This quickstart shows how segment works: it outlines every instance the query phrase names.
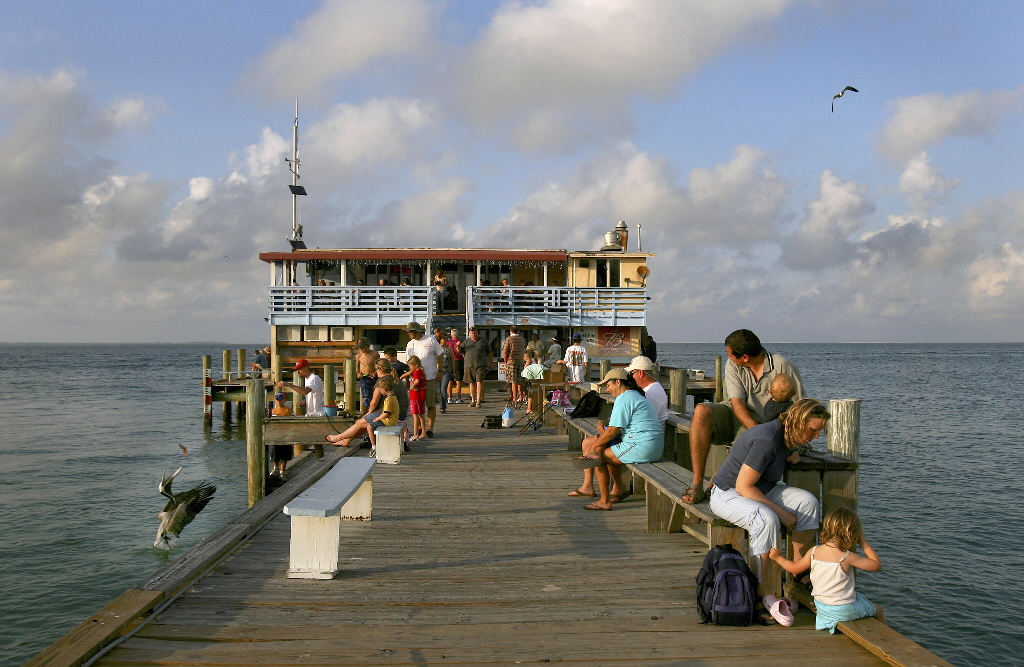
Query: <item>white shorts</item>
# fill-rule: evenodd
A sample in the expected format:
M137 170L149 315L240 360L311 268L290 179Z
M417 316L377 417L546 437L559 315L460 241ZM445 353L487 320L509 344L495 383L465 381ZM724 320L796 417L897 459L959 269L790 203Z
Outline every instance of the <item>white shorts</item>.
M772 548L778 548L781 523L776 513L763 503L742 496L734 489L722 490L715 486L712 490L709 506L716 515L746 530L749 536L750 553L755 556L767 553ZM795 532L807 530L817 530L820 524L820 506L815 495L803 489L778 484L765 494L768 499L797 516Z

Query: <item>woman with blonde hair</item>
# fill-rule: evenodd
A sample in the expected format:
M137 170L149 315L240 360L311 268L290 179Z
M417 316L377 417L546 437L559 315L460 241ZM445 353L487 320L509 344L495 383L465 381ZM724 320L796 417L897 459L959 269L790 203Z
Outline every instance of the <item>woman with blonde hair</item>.
M781 484L787 461L799 460L793 451L817 438L825 427L830 415L823 405L815 399L803 399L796 403L776 420L750 428L736 439L727 458L713 478L710 507L715 514L746 530L749 535L750 553L760 558L763 573L767 564L769 551L778 548L781 525L785 525L789 531L796 561L800 560L809 546L813 545L820 518L820 506L815 495L805 490ZM764 582L758 594L764 595Z

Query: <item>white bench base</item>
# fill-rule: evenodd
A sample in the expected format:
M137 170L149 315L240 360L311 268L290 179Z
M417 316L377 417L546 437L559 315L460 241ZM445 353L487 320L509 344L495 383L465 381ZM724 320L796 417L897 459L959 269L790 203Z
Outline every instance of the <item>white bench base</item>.
M372 468L375 463L374 459L362 458L344 458L320 480L286 505L283 511L291 516L290 552L288 578L317 579L332 579L338 572L341 520L372 520Z
M389 464L399 464L403 450L405 426L402 422L394 426L383 426L376 429L374 433L375 437L375 443L376 459L378 463Z

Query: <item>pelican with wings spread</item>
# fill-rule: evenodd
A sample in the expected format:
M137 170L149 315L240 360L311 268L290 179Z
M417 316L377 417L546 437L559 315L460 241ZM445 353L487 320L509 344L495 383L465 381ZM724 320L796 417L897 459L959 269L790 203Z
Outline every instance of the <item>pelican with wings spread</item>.
M182 529L191 522L202 509L206 507L216 491L216 487L204 481L192 488L175 494L171 489L172 480L181 472L182 467L178 467L168 478L166 474L166 461L159 488L160 495L165 496L168 500L163 509L158 515L160 522L154 546L167 549L170 540L169 535L178 537Z

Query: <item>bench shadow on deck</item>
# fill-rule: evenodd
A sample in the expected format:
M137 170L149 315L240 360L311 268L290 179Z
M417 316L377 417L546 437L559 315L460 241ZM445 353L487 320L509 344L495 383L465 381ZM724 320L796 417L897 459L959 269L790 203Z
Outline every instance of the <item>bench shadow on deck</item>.
M845 636L814 631L813 616L801 611L794 627L717 628L698 623L694 579L707 547L685 534L646 534L643 499L629 499L610 512L584 511L585 500L565 497L581 478L569 463L565 436L553 435L550 428L516 437L517 429L485 430L478 428L485 414L500 412L500 403L491 400L482 410L456 404L438 418L436 438L414 446L398 465L379 465L374 468L373 521L343 524L339 575L331 581L288 579L289 521L281 513L237 552L97 664L339 664L500 664L560 662L584 665L673 664L791 665L796 664L875 665L886 664Z

